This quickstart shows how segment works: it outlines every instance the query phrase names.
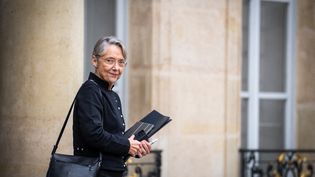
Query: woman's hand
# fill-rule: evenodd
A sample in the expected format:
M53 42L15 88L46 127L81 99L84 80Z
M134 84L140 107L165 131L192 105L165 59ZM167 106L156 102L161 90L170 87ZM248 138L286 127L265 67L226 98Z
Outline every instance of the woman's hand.
M142 140L140 146L139 150L137 154L140 158L150 153L151 149L151 145L148 141L144 140Z
M130 144L130 148L128 153L132 156L135 157L133 156L137 155L140 149L140 147L141 143L133 138L136 136L133 135L128 139Z

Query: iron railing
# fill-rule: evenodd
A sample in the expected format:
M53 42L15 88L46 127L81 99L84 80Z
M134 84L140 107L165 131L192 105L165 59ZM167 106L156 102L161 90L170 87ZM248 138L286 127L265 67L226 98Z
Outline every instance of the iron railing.
M152 150L150 154L144 157L139 159L131 158L132 159L128 161L128 174L125 176L130 177L161 177L161 162L162 158L161 155L162 151L160 150Z
M315 149L306 149L240 149L240 177L314 177L315 153Z

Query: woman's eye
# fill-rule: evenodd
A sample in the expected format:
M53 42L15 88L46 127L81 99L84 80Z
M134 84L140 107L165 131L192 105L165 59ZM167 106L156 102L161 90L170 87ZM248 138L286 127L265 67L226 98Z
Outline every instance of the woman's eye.
M114 61L113 59L106 59L106 62L111 63L115 62Z

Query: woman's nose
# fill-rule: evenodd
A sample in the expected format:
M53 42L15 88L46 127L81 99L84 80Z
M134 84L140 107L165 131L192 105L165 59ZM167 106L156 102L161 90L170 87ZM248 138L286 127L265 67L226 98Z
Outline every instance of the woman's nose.
M118 62L115 62L113 65L112 69L114 70L118 70L119 66Z

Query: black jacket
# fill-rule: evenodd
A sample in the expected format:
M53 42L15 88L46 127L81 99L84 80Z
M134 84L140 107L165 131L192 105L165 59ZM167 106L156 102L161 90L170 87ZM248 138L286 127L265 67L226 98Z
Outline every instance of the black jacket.
M73 115L73 137L74 155L92 156L98 156L101 151L103 162L101 168L116 171L124 171L126 168L124 157L128 155L130 145L128 139L123 137L125 129L125 124L121 108L121 103L118 94L113 91L108 89L108 83L102 80L94 74L90 73L89 79L82 85L77 95Z

